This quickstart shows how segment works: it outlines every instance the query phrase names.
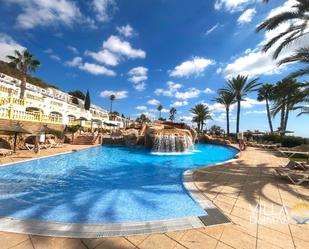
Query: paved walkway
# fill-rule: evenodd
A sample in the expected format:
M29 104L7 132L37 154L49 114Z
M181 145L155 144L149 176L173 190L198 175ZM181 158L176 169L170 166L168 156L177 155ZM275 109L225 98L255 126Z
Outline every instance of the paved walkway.
M29 249L43 249L47 248L54 249L101 249L136 248L171 249L194 248L202 249L215 248L249 248L309 248L309 224L301 225L296 225L294 221L290 219L291 208L299 203L309 202L309 185L296 186L289 184L289 182L274 175L272 168L287 163L286 159L276 157L269 152L250 148L242 155L240 160L236 162L200 170L195 173L195 180L197 185L204 193L209 198L232 220L234 224L222 225L200 229L149 235L111 238L87 239L76 239L54 238L6 233L0 233L0 248ZM263 207L262 211L255 215L254 208L258 203ZM283 205L287 206L289 213L285 214L282 210Z

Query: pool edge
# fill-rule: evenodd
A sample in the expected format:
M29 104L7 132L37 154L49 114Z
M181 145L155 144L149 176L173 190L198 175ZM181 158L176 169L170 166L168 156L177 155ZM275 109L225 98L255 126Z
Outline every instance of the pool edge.
M183 174L183 184L188 193L209 215L176 219L153 221L116 224L75 224L51 222L28 220L22 220L6 217L0 217L0 231L7 232L45 236L54 237L81 238L117 237L120 236L141 235L157 233L161 233L184 230L200 228L231 223L231 220L222 213L220 209L199 190L195 184L193 176L195 171L204 168L227 164L227 163L236 161L239 159L231 159L226 161L210 165L187 170ZM60 154L72 153L72 151L69 152L61 153Z

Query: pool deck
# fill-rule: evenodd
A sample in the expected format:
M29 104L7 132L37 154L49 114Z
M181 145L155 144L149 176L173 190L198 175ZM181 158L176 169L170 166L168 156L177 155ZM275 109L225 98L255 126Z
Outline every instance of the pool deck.
M309 224L298 225L290 218L290 214L282 212L284 205L288 209L299 203L309 202L309 184L306 183L300 186L293 185L285 179L281 179L275 175L272 167L277 167L287 163L287 159L278 157L271 152L248 147L247 152L242 152L241 158L237 161L203 169L196 170L192 175L196 185L203 194L215 204L233 223L183 231L136 236L126 236L110 238L86 239L77 239L48 237L0 232L0 248L30 249L59 248L83 249L122 248L152 248L157 249L164 248L172 248L176 249L187 248L309 248ZM25 151L27 153L0 159L0 164L35 158L34 152ZM68 152L74 149L80 149L87 148L87 146L68 146L61 149L42 150L40 156L47 156L51 154ZM253 209L259 204L263 209L256 214Z

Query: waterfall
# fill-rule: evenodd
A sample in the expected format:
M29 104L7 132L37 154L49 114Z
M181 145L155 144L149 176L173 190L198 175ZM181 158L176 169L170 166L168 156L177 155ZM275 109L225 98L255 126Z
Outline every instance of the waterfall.
M153 148L154 153L155 152L165 152L169 153L174 152L183 152L189 149L193 146L193 142L191 137L187 135L164 134L159 134L155 136L155 138Z

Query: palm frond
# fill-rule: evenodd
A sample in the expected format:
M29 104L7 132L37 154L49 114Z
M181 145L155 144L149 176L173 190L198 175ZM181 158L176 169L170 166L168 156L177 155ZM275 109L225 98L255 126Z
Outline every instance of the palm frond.
M300 77L305 75L309 75L309 65L308 67L301 69L298 70L290 74L289 77L295 78Z

